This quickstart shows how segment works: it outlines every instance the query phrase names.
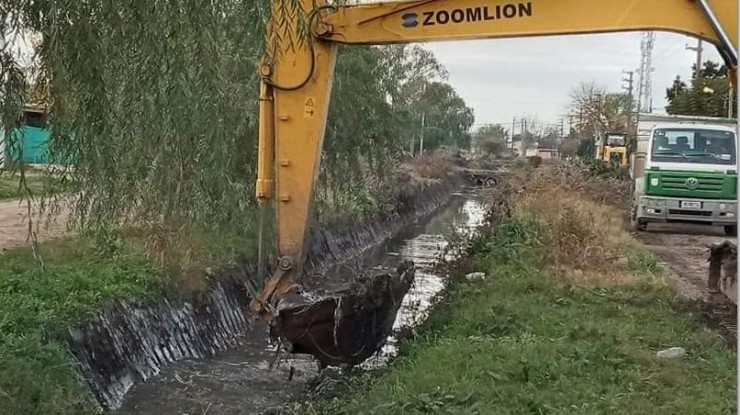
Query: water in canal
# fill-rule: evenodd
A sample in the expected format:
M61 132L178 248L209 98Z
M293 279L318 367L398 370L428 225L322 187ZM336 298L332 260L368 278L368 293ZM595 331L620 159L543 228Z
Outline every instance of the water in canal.
M437 273L434 267L447 245L447 236L452 232L470 234L482 223L485 213L484 205L473 191L454 194L450 203L432 216L430 220L409 230L412 236L391 242L379 257L380 267L394 267L403 260L414 261L416 269L414 282L403 301L394 324L394 330L418 325L426 317L436 295L445 287L446 281L445 276ZM379 354L367 360L362 366L368 368L383 366L397 351L397 341L392 335Z
M223 353L212 359L178 362L165 369L157 378L135 386L130 392L119 414L143 414L155 413L159 415L205 413L212 415L263 413L266 408L282 404L297 398L311 385L318 375L317 365L310 356L276 354L274 345L269 345L261 333L254 333L259 335L248 336L243 345ZM365 267L395 268L400 261L412 260L416 267L414 284L404 299L397 315L393 329L409 327L419 324L427 315L433 299L445 286L445 276L436 274L433 267L446 245L446 236L451 232L473 232L483 222L485 207L478 194L471 190L453 195L450 201L427 220L407 229L400 235L367 255L363 261ZM383 349L360 366L365 369L377 368L385 364L397 351L397 341L392 335Z

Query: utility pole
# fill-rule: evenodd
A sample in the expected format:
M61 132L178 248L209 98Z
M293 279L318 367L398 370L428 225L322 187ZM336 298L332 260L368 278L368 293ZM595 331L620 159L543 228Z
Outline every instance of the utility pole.
M697 80L701 77L701 70L702 56L703 48L701 39L697 39L697 47L692 47L688 45L684 46L686 50L691 50L696 52L696 64L695 62L696 67L694 75L694 79Z
M514 147L514 140L516 124L516 117L513 117L512 123L511 136L511 148L513 151Z
M564 123L564 119L562 117L560 120L560 129L561 141L565 139Z
M730 83L728 90L728 118L732 118L733 112L733 100L734 94L732 85Z
M634 71L624 71L623 69L623 73L626 74L626 79L624 76L621 80L627 84L622 86L622 89L626 90L628 94L627 128L628 140L629 140L628 151L633 151L634 149L632 137L630 136L632 132L633 104L633 81Z
M425 112L422 112L421 123L421 129L420 146L419 155L423 155L424 143L425 123Z
M522 118L521 122L521 126L520 145L520 158L522 158L526 157L526 146L525 142L526 130L526 120Z
M572 131L573 131L573 121L574 115L575 114L571 113L567 116L569 117L568 126L569 124L568 136L570 136Z

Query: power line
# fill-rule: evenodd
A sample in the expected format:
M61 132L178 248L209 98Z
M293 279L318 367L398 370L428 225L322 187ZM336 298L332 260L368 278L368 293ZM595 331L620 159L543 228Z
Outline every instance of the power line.
M476 122L471 125L471 128L478 126L493 125L499 124L505 128L512 125L512 120L505 121L501 121L496 121ZM537 126L560 126L560 117L557 121L547 122L542 122L538 120L534 120ZM521 119L519 117L515 117L517 119ZM528 117L522 117L522 119Z

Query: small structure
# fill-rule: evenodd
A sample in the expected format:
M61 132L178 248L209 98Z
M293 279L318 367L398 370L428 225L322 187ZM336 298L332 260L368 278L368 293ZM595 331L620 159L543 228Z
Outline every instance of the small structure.
M548 161L559 160L560 157L559 152L557 149L547 149L541 148L537 150L537 156L539 156L542 160L543 161Z
M0 167L5 167L4 164L11 161L20 162L30 164L49 164L48 147L50 136L50 130L47 124L47 113L46 108L42 105L26 105L23 112L22 123L11 132L9 142L4 133L0 136Z

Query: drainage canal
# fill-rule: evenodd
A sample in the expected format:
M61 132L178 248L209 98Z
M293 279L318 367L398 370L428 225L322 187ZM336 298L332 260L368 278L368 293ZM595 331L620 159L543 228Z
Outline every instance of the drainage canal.
M118 414L196 414L207 413L211 415L234 414L261 414L266 408L282 404L298 397L318 374L317 364L309 356L277 354L273 345L268 344L263 331L255 330L242 341L240 346L220 354L216 358L180 361L168 367L158 376L132 388ZM445 277L435 273L433 266L446 245L445 235L453 229L459 232L473 232L483 221L485 207L479 195L472 190L454 194L449 202L432 215L428 220L406 229L394 239L366 254L363 259L351 264L344 264L327 271L327 275L334 272L345 272L350 268L395 268L402 260L413 260L416 266L415 283L404 299L394 324L394 329L411 327L420 323L427 315L433 299L445 287ZM397 352L397 341L392 335L381 351L363 363L360 368L370 369L382 366Z

